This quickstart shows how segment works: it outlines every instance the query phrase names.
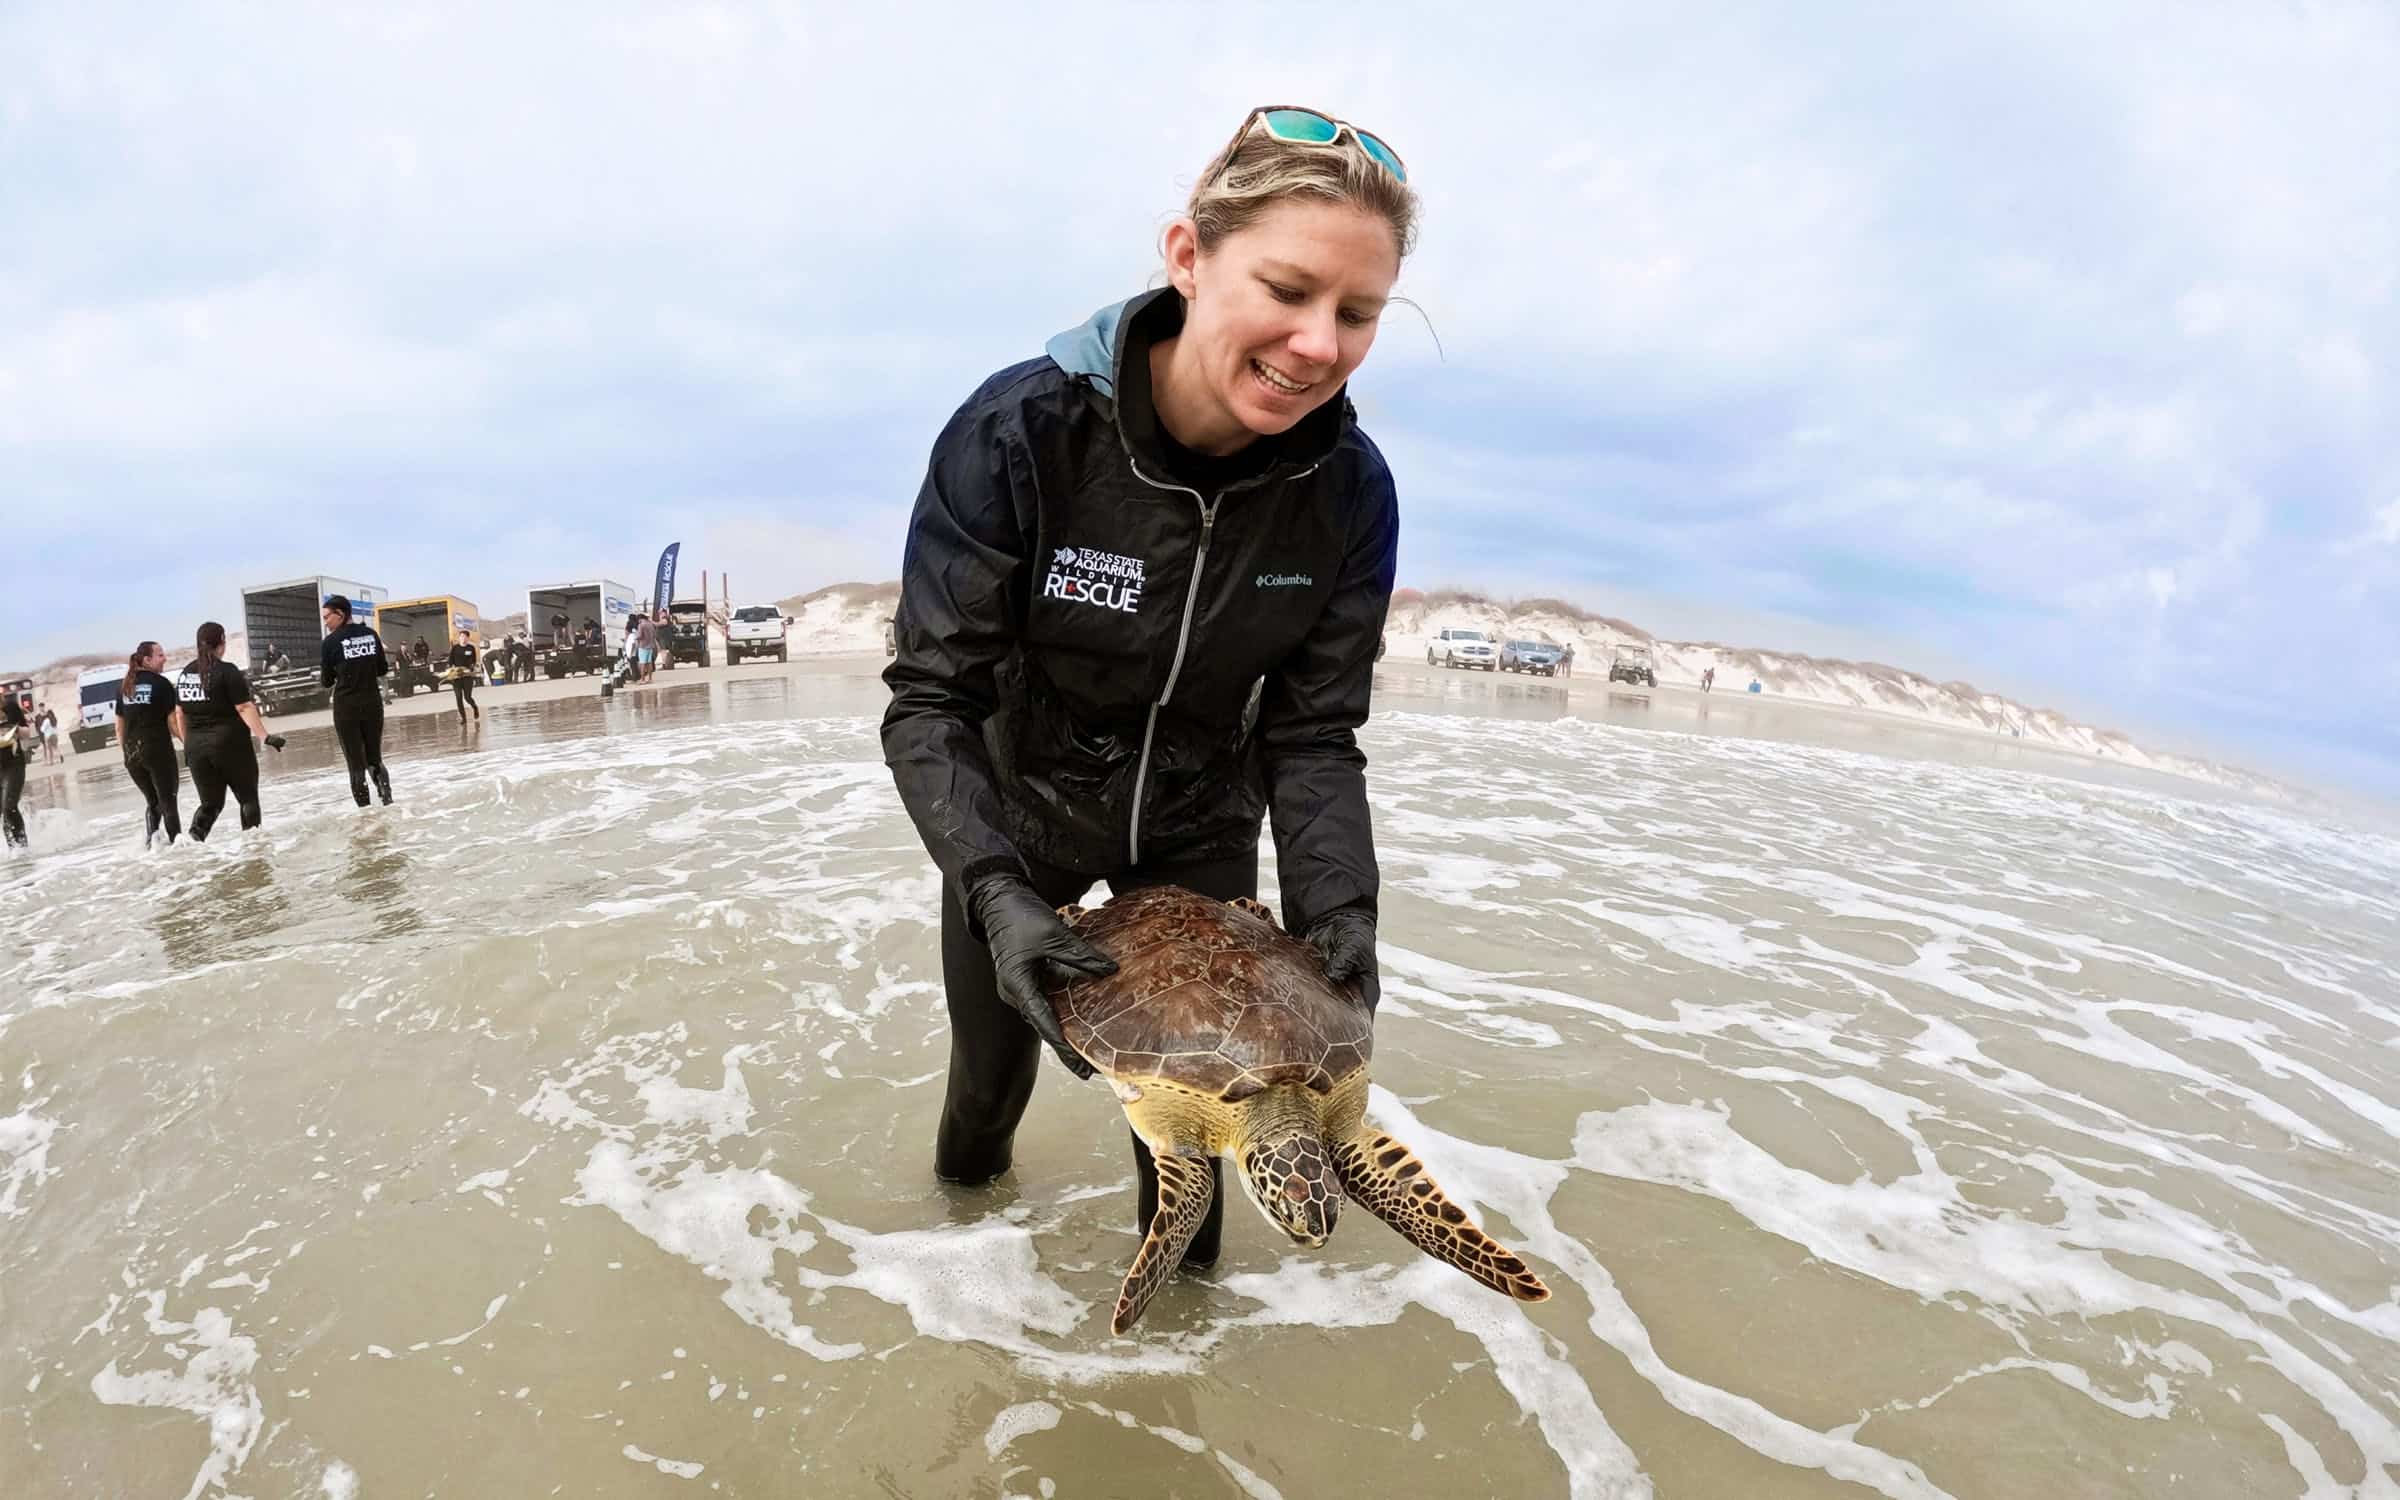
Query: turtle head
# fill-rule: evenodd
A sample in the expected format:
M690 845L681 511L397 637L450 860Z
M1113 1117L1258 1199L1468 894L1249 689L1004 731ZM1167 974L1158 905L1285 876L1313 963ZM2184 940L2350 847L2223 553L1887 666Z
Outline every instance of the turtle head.
M1311 1248L1324 1244L1336 1224L1343 1193L1320 1135L1312 1128L1249 1141L1240 1153L1241 1176L1248 1194L1269 1220L1298 1243Z

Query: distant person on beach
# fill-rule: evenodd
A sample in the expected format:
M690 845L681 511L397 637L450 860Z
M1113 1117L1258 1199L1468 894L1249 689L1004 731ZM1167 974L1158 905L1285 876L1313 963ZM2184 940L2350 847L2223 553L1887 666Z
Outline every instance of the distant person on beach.
M333 724L343 751L354 802L361 808L369 806L368 784L370 776L381 801L388 806L394 798L381 750L385 716L380 679L392 670L383 642L375 628L354 620L351 602L342 594L332 594L325 597L321 613L327 634L321 648L320 679L332 692Z
M1574 655L1574 648L1571 642L1563 645L1558 670L1561 677L1571 678L1573 673Z
M1701 681L1701 686L1704 693L1713 691L1713 683L1715 675L1715 669L1713 665L1704 670Z
M142 641L130 655L115 703L116 735L126 772L146 802L144 847L149 848L162 829L170 846L180 836L182 829L178 803L180 780L173 746L184 738L184 721L179 708L175 685L163 675L167 657L159 641Z
M270 673L279 673L290 669L290 658L279 644L271 643L267 647L263 663L263 671Z
M568 632L569 618L565 612L558 612L551 617L552 641L554 648L564 649L571 643Z
M258 765L254 742L280 746L280 737L268 737L245 673L222 658L227 642L223 625L210 620L197 628L195 658L176 675L176 697L184 725L185 760L196 788L197 806L187 832L194 842L204 841L222 810L229 790L237 804L241 829L255 829L263 822L258 793Z
M638 620L636 630L637 659L639 671L639 682L649 683L655 675L655 663L657 651L657 630L650 615L641 615Z
M0 833L9 847L29 847L29 833L20 808L29 763L40 738L17 695L11 692L0 698Z
M455 705L460 722L465 724L471 709L476 720L480 720L480 707L475 703L474 694L479 668L479 654L471 639L471 631L462 627L457 633L457 642L450 647L445 662L452 677Z
M1114 305L982 384L936 439L907 537L882 742L902 799L942 876L942 959L952 1050L933 1168L943 1180L978 1184L1008 1170L1044 1043L1079 1077L1093 1071L1066 1043L1043 982L1114 969L1056 914L1104 878L1115 892L1169 881L1222 900L1257 895L1260 822L1271 816L1281 888L1280 922L1317 948L1330 975L1376 1005L1379 877L1357 729L1369 713L1373 659L1392 591L1398 521L1393 478L1346 397L1413 238L1417 205L1398 157L1375 136L1312 110L1260 109L1247 116L1163 234L1166 286ZM1136 1137L1138 1232L1154 1217L1158 1177L1148 1146ZM1224 1194L1218 1191L1186 1258L1202 1265L1217 1256Z
M54 710L44 708L39 715L37 726L45 765L57 763L60 758L58 751L58 721Z

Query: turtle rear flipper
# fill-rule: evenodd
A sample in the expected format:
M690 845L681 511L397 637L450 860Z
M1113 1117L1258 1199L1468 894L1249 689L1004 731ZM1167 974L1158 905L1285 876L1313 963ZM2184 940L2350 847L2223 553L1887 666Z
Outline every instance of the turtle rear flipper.
M1363 1127L1333 1148L1332 1161L1345 1192L1425 1252L1450 1264L1486 1286L1523 1302L1547 1300L1550 1291L1517 1255L1489 1237L1443 1194L1422 1163L1407 1147L1389 1135Z
M1143 1243L1124 1281L1112 1321L1112 1332L1122 1335L1139 1319L1154 1294L1179 1264L1207 1213L1215 1189L1210 1160L1158 1151L1154 1158L1158 1174L1158 1202Z

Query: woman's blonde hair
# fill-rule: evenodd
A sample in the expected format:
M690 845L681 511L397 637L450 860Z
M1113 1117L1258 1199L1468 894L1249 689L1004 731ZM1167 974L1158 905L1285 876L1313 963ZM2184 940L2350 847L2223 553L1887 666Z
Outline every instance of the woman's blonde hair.
M1414 192L1369 156L1348 133L1331 145L1287 143L1258 128L1255 117L1239 137L1214 159L1195 185L1187 207L1202 252L1213 252L1229 237L1251 226L1277 204L1297 198L1346 205L1384 219L1391 227L1399 256L1403 259L1414 249L1419 201Z

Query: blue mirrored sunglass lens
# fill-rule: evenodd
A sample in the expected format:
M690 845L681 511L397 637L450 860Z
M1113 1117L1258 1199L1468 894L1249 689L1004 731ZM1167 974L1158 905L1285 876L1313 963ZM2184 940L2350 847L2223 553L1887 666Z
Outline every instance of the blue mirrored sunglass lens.
M1405 183L1407 179L1406 170L1396 155L1377 138L1362 131L1354 131L1360 144L1370 157L1388 170L1400 181Z
M1339 127L1332 121L1310 111L1285 109L1266 111L1261 117L1272 136L1288 142L1316 144L1329 143L1337 137Z

